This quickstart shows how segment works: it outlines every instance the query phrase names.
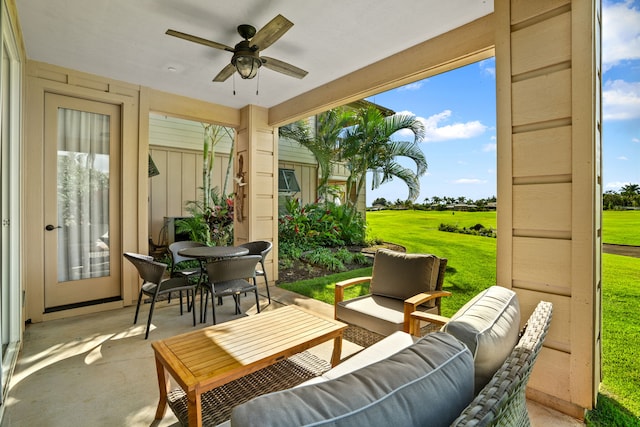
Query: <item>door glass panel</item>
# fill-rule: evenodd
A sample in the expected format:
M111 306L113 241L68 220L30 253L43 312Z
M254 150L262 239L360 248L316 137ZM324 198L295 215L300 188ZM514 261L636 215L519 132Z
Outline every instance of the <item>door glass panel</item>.
M110 117L106 115L63 108L58 108L58 134L57 157L58 161L57 186L58 221L58 281L62 282L109 276L110 272L109 245L109 150L110 144L109 123Z

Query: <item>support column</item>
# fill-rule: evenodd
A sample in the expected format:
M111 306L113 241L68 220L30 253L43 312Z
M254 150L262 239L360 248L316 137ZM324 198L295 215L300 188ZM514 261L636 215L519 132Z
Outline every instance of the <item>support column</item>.
M234 190L236 194L235 204L234 237L236 245L250 241L259 240L266 240L274 242L274 246L267 259L265 265L269 279L272 284L278 279L278 249L277 234L278 230L277 215L278 138L277 128L268 125L268 110L254 105L248 105L241 110L240 126L237 130L234 158L234 171L235 175Z
M601 157L600 42L601 14L600 1L566 0L500 0L495 2L496 41L498 147L498 284L516 290L525 320L540 300L551 301L554 305L552 325L530 380L527 396L578 418L595 405L601 370Z

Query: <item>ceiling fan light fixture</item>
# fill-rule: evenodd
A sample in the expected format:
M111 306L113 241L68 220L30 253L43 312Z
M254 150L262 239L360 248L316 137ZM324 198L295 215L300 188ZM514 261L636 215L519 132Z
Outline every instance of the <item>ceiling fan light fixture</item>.
M235 55L232 62L238 72L243 79L251 79L255 77L259 69L262 64L261 60L255 55Z

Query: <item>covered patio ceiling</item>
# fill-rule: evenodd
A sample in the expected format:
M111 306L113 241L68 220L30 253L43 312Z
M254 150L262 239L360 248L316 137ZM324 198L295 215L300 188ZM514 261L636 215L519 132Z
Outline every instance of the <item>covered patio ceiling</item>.
M321 87L348 74L493 12L493 0L401 0L390 3L365 0L338 1L250 0L225 1L197 0L15 0L28 59L56 65L234 108L240 108L250 104L270 108L307 92ZM250 24L259 29L280 13L294 23L293 27L265 51L264 55L284 61L308 71L308 75L300 80L261 67L258 78L243 81L238 74L221 83L211 81L230 61L232 53L165 35L169 28L232 46L241 40L235 28L240 24Z

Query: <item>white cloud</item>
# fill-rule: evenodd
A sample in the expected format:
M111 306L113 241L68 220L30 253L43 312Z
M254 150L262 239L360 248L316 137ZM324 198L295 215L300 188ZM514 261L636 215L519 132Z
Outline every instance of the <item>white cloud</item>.
M485 144L482 149L483 152L495 152L497 149L497 144L495 143L488 143L490 144Z
M454 181L452 182L455 184L483 184L487 183L487 181L473 178L462 178Z
M483 60L478 63L479 66L482 72L495 78L495 72L496 74L495 65L495 58L488 58L490 59Z
M609 1L605 1L603 9L602 38L603 48L603 66L605 71L622 61L627 60L640 59L640 8L637 7L632 0L628 0L618 3L612 3Z
M629 182L610 182L605 185L605 188L609 189L613 189L618 190L622 187L629 184Z
M481 135L487 130L487 126L483 125L480 121L472 121L464 123L456 123L443 125L443 123L449 120L452 114L451 110L445 110L428 118L418 117L415 118L423 123L425 130L425 137L423 142L430 142L472 138ZM402 131L398 133L405 137L412 136L410 131ZM404 111L399 114L413 114L410 112Z
M465 161L460 160L456 162L458 163L457 164L461 165L465 165L469 164Z
M419 90L422 86L424 81L427 81L425 80L421 81L420 81L409 84L398 88L398 91L410 91Z
M622 80L606 81L602 94L603 98L603 115L605 120L624 120L640 118L640 82L627 82Z
M616 158L619 160L623 160L624 161L628 160L628 158L624 156L620 156Z
M640 143L640 138L632 138L632 142L639 143Z

